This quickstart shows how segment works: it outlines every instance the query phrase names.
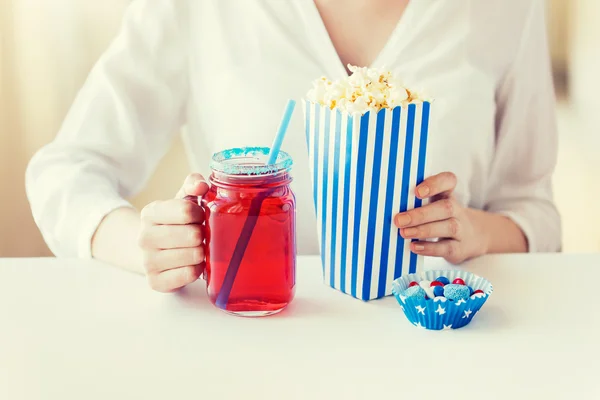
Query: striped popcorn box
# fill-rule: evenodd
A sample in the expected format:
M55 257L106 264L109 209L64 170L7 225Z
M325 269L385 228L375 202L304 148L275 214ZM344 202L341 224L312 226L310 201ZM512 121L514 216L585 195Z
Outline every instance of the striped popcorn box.
M391 295L392 281L404 274L414 273L422 268L424 258L409 251L409 241L402 238L393 223L393 216L397 213L421 206L423 202L415 197L415 187L425 178L430 109L430 103L426 102L382 110L377 113L351 114L305 100L304 105L306 134L321 255L325 281L332 287L364 301Z

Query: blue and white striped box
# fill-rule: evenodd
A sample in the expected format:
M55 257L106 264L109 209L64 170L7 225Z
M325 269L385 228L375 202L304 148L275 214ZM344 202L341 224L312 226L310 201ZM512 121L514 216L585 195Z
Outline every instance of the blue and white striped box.
M425 102L378 112L352 115L307 101L304 105L307 143L318 226L318 232L325 282L334 288L359 299L369 300L391 295L392 282L403 274L414 273L422 269L423 257L410 252L409 241L403 240L393 222L393 216L397 213L421 206L423 202L415 197L415 187L425 178L427 145L430 115L430 102Z

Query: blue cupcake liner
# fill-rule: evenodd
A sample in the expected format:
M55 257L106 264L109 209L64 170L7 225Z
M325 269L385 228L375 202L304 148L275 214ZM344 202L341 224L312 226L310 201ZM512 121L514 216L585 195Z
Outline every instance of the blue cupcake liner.
M485 279L469 272L457 270L437 270L405 275L395 280L392 285L392 292L400 305L409 321L414 325L421 328L432 330L443 330L458 329L469 324L493 292L493 285ZM472 295L468 300L451 301L443 297L426 300L425 298L406 297L402 295L412 281L420 282L424 280L433 281L441 276L445 276L452 282L456 277L464 280L465 284L476 290L481 290L485 293Z

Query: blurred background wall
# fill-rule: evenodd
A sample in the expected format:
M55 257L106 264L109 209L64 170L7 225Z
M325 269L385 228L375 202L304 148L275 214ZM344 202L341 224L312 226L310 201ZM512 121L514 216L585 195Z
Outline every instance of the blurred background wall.
M71 103L96 60L106 48L120 27L121 17L130 0L104 0L100 2L73 0L0 0L0 30L2 39L1 56L0 100L2 116L0 120L0 240L0 256L39 256L50 255L32 219L24 189L24 172L28 161L36 150L53 139ZM132 200L135 205L141 207L154 199L173 197L188 172L188 168L181 142L177 141L160 166L157 172L145 191Z
M130 0L105 0L98 2L75 0L0 0L0 256L43 256L49 253L31 217L24 187L24 172L28 161L35 151L54 137L69 106L92 66L118 30L122 13ZM561 99L558 107L561 138L559 164L555 180L557 201L563 215L565 251L600 251L600 214L594 201L600 194L595 187L597 180L594 171L600 171L600 164L590 152L600 145L600 101L596 93L600 90L600 7L599 0L547 0L549 34L557 89ZM155 199L168 198L174 194L188 170L181 142L177 140L145 191L131 201L140 207Z

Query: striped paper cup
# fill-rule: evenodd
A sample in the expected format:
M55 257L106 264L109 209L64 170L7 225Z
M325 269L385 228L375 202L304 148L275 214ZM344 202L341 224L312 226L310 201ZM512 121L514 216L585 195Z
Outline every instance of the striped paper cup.
M430 108L429 102L382 110L377 113L351 114L306 101L304 105L306 136L318 229L318 236L325 281L332 287L361 300L370 300L390 295L393 280L403 275L416 272L422 267L423 258L409 251L409 241L403 239L393 224L393 216L397 213L421 206L423 202L415 197L414 189L425 177Z
M465 271L453 270L445 271L430 271L402 276L393 282L392 291L410 323L418 327L431 330L444 330L457 329L468 325L493 292L493 287L491 283L483 278ZM460 278L475 291L481 289L484 293L473 294L468 300L451 301L442 296L431 299L408 297L403 295L410 283L414 281L419 282L423 280L433 281L441 276L445 276L452 282L455 278Z

